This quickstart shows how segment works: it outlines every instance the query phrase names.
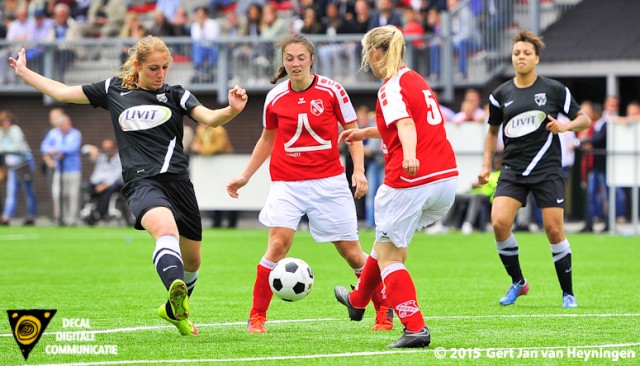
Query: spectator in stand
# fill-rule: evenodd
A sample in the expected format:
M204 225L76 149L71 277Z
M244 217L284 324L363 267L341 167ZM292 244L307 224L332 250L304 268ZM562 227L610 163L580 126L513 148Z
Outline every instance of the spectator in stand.
M236 12L226 12L224 18L218 20L220 24L222 33L224 37L228 37L231 38L239 36L239 18Z
M97 200L95 216L90 219L94 222L108 218L109 204L112 195L120 190L124 185L122 174L122 167L116 143L113 139L104 139L101 144L101 151L97 146L89 145L83 146L82 151L88 151L91 160L95 165L89 181L89 188L91 196Z
M369 29L369 24L371 16L370 6L366 0L355 0L354 7L355 16L354 16L346 21L343 26L343 33L348 34L365 34ZM370 71L365 71L361 69L356 73L357 80L373 80L374 78ZM360 43L356 42L353 52L356 56L361 54L362 46Z
M47 39L51 41L55 40L59 41L55 53L56 72L59 73L59 79L74 60L76 56L75 51L71 48L65 45L66 42L81 39L78 23L70 16L71 10L67 4L63 3L57 3L53 9L53 25Z
M76 6L72 8L72 14L71 12L72 18L73 18L80 23L85 23L87 20L88 12L92 2L92 0L77 0L76 2Z
M245 81L249 84L253 84L256 82L254 70L251 69L254 64L253 60L261 60L260 56L264 56L264 49L260 47L260 39L262 23L262 6L258 4L251 4L239 19L237 35L243 37L249 37L253 40L248 44L245 43L236 47L232 50L233 58L231 65L231 69L233 77Z
M464 99L461 105L461 111L455 114L451 122L458 124L461 123L468 122L485 123L487 119L487 116L484 110L481 106L481 99L479 91L476 89L470 88L465 91Z
M604 105L604 109L602 113L603 118L605 118L608 122L615 118L619 117L619 97L614 95L610 95L605 98Z
M162 11L158 9L156 9L153 14L154 16L154 21L149 30L149 34L160 37L172 37L176 35L176 31L173 25Z
M367 32L369 24L371 17L371 13L369 3L365 0L356 0L354 6L354 10L355 14L352 18L347 20L344 25L344 33L351 34L363 34Z
M262 11L263 7L256 3L250 5L247 9L245 13L240 16L240 20L238 28L238 35L243 36L259 37L261 32L262 16Z
M160 11L164 16L164 17L169 23L173 23L178 13L179 9L183 7L185 1L167 0L156 0L156 11ZM155 13L154 16L155 19Z
M30 31L32 20L29 19L28 14L28 10L26 5L23 5L16 8L15 19L8 24L6 40L18 44L22 47L26 44L28 47L28 42L30 38ZM7 70L7 64L3 61L0 65L0 84L7 82L14 83L14 75ZM0 54L0 58L6 60L9 55L17 51L17 50L9 48L7 50L3 50ZM28 48L29 53L28 57L33 58L32 53Z
M180 37L190 36L189 22L189 18L186 11L184 7L179 7L175 16L171 21L172 26L173 24L175 36Z
M497 55L497 52L499 52L501 32L511 26L513 22L513 18L514 2L505 0L485 0L485 5L482 10L483 12L484 26L485 30L483 33L484 48L493 55Z
M49 34L53 28L54 23L52 19L48 18L44 10L39 8L34 11L34 18L29 23L28 30L29 28L29 40L32 44L32 47L27 50L27 58L31 63L33 68L37 70L42 70L44 66L44 48L37 43L47 41Z
M136 12L131 11L127 13L124 25L121 30L120 34L120 38L125 39L132 39L136 40L141 38L148 34L147 30L144 26L139 16ZM130 43L123 46L120 58L120 62L123 63L128 59L129 55L129 50L133 44Z
M268 39L279 39L289 34L291 30L291 25L289 21L285 18L279 17L276 9L273 5L269 4L264 6L262 13L262 23L260 28L261 30L260 37Z
M36 198L33 187L33 179L35 166L29 146L22 130L16 123L16 119L12 112L4 110L0 112L0 155L4 155L4 162L7 167L6 186L6 197L0 225L9 225L10 220L14 213L17 205L17 200L20 187L24 189L27 205L27 215L23 225L34 225L37 213L36 204Z
M44 0L42 5L39 5L40 7L45 8L47 14L51 16L55 16L55 7L58 5L66 5L69 10L69 16L71 17L72 12L74 11L77 6L77 0ZM31 4L38 3L35 1L31 1Z
M311 6L304 9L303 16L302 20L303 20L302 26L298 32L309 35L319 35L325 33L325 29L323 25L320 20L319 12L316 7L311 7Z
M291 21L287 18L279 17L276 8L271 4L266 4L263 9L262 16L262 20L260 38L266 40L260 44L264 57L261 61L255 60L254 62L263 67L265 74L269 74L272 69L276 69L278 65L278 50L273 47L273 40L279 39L291 33Z
M429 61L429 73L428 78L431 83L438 82L440 78L441 64L441 44L442 26L440 10L436 8L432 8L427 12L426 25L432 34L431 40L428 45Z
M191 26L192 52L192 56L195 73L190 83L210 83L214 81L214 72L217 65L219 52L219 47L212 42L220 38L221 34L221 26L217 21L209 16L209 9L206 7L197 7L195 15L195 20Z
M368 26L369 30L380 26L393 25L401 29L403 24L402 16L394 10L394 6L392 0L377 0L375 10L373 14L370 19Z
M636 100L632 100L627 106L626 111L626 123L637 122L635 123L640 122L640 102Z
M236 0L236 12L239 16L243 16L248 13L251 8L255 6L256 6L261 9L268 2L265 0Z
M1 5L2 3L2 11L4 14L5 19L9 20L11 21L16 19L17 17L18 10L22 4L20 4L19 0L9 0L11 1L6 1L0 2Z
M633 100L627 104L626 111L626 116L619 116L612 119L612 122L619 123L625 123L640 122L640 101Z
M119 35L124 24L127 11L127 6L125 0L102 0L100 1L92 1L87 13L87 21L80 27L80 31L83 37L88 38L92 38L103 37L101 38L115 37Z
M455 76L459 79L466 79L468 70L468 60L470 53L478 51L480 47L480 42L479 37L480 33L477 26L477 21L468 3L464 3L459 0L448 0L447 5L449 10L452 14L451 21L452 40L454 51L458 57L458 65L459 71Z
M607 126L610 120L617 109L617 97L610 97L605 100L605 105L609 104L609 112L607 113L600 104L594 104L593 108L595 120L592 136L582 140L581 147L584 152L592 155L593 166L587 175L587 202L588 208L584 227L580 232L594 232L594 224L596 217L601 219L606 223L602 232L608 232L610 228L608 219L609 211L609 188L606 182L607 138ZM616 218L620 221L625 220L626 206L626 194L622 187L616 187L615 192L615 200Z
M52 180L52 195L54 210L59 216L54 218L62 225L68 225L73 226L77 224L80 200L81 182L81 153L82 135L80 131L73 128L71 118L65 114L59 114L54 122L56 127L48 132L41 144L41 154L48 155L47 160L54 165L49 167L55 170Z
M413 49L413 58L411 61L413 69L422 75L428 75L427 65L424 61L428 58L427 51L427 45L424 40L425 30L421 20L419 12L410 7L406 7L403 12L404 24L402 31L405 36L420 37L412 41Z
M321 74L330 76L339 80L344 83L347 82L354 83L356 74L358 70L358 65L356 59L356 42L332 42L319 45L318 50L319 66ZM340 15L338 6L334 2L327 5L326 13L327 15L322 21L326 36L332 37L344 33L347 29L345 26L346 23Z

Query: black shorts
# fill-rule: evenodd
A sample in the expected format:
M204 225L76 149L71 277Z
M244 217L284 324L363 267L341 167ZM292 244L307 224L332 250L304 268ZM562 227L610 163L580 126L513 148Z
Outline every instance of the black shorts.
M180 236L184 236L188 239L198 241L202 241L202 225L200 213L196 198L195 192L191 181L187 179L160 179L155 177L132 181L128 183L123 187L122 192L125 196L132 212L136 218L135 228L139 230L144 230L141 224L142 216L151 209L157 207L167 207L173 212Z
M526 207L527 197L530 191L533 195L539 208L557 207L565 209L565 181L563 176L559 174L552 174L545 177L545 179L534 182L519 181L516 177L501 174L494 196L494 197L505 196L513 198L521 202Z

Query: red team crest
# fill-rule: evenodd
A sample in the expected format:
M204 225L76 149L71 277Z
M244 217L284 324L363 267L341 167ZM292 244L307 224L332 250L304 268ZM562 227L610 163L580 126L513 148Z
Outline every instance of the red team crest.
M317 100L312 100L310 103L310 110L312 114L316 116L320 116L324 111L324 107L323 102L321 99L315 99Z
M396 308L399 318L403 318L408 317L418 312L419 308L415 300L410 300L396 306Z

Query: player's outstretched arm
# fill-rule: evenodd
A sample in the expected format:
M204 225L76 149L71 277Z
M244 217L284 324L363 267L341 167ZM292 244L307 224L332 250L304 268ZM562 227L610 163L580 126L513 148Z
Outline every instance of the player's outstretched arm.
M192 113L192 117L197 121L213 127L217 127L226 124L239 114L245 107L248 100L248 96L245 89L237 85L232 89L228 93L229 106L222 108L213 110L203 106L198 106L193 109Z
M381 136L377 128L378 127L368 127L366 128L350 129L342 131L343 132L339 135L338 142L339 143L343 141L347 144L351 144L352 142L361 141L368 138L381 138Z
M18 58L9 57L10 67L14 70L15 74L28 84L44 94L49 96L58 101L62 102L78 104L88 104L89 100L84 93L81 86L69 86L41 75L29 69L26 62L25 50L23 47L18 54Z

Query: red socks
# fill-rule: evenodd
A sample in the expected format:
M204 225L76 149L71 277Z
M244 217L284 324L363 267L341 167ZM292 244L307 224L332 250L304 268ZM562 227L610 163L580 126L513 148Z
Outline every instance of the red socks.
M266 317L266 313L270 304L273 294L268 281L269 275L275 263L262 258L261 263L257 267L257 275L253 291L253 305L250 313L250 317L256 314ZM266 267L270 264L274 264L270 268Z
M394 309L401 322L409 332L418 332L425 326L425 322L417 302L415 286L409 273L403 264L399 263L395 263L383 268L382 276L385 286L386 296L390 306Z
M365 308L372 299L377 306L383 301L382 298L381 291L383 287L377 260L369 255L367 261L362 271L355 289L350 293L350 301L353 306L357 308Z

